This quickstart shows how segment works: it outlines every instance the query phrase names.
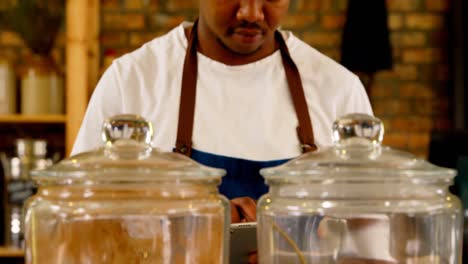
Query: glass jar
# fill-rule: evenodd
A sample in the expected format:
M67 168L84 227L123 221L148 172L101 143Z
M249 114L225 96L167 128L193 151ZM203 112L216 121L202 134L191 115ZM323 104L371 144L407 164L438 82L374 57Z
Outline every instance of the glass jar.
M36 188L34 183L30 178L30 171L36 169L43 169L53 164L53 160L46 157L47 151L47 141L40 139L20 138L16 140L16 155L10 157L5 153L0 153L0 158L2 163L4 179L4 199L3 201L5 246L11 247L24 248L24 227L23 210L24 202L35 193Z
M105 121L102 136L105 146L95 151L82 153L62 161L46 170L33 172L32 176L38 183L38 193L27 202L25 219L26 263L40 264L79 263L227 263L227 239L230 212L228 200L219 194L217 187L225 173L223 170L205 167L180 154L161 152L150 147L153 129L150 123L137 116L123 115Z
M330 264L368 263L383 264L461 264L462 228L463 218L461 204L458 198L448 192L448 187L452 184L456 171L435 166L410 154L381 145L384 129L380 119L360 114L351 114L337 120L333 125L334 146L323 150L303 155L281 166L261 170L270 188L269 192L258 201L258 238L260 263L276 264L303 263Z

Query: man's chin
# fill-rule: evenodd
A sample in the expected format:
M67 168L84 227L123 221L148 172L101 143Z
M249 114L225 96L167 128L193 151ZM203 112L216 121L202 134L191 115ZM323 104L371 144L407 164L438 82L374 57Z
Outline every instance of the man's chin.
M246 48L239 48L231 49L231 51L237 54L246 56L254 54L260 50L261 48L261 46L257 46L259 47L251 48L252 47Z
M236 54L246 56L254 54L259 51L262 47L262 45L242 45L236 44L238 45L222 45L231 52Z
M234 41L229 42L225 42L220 39L218 39L219 44L227 50L232 53L245 56L254 54L262 48L262 44L261 43L255 44L248 44L238 43Z

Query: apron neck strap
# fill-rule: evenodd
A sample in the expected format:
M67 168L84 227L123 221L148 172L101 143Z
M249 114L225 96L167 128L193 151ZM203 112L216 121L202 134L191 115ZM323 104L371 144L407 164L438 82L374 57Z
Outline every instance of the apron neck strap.
M184 61L180 102L179 109L179 116L177 136L175 149L174 151L190 157L192 148L192 139L194 116L196 92L196 88L198 68L197 47L197 43L198 39L197 36L198 18L193 25L188 38L188 44Z
M275 38L279 45L284 69L285 71L290 93L299 123L297 130L298 137L301 145L302 152L305 153L317 150L314 140L314 137L311 119L309 113L305 95L300 74L298 69L290 54L287 46L283 37L279 31L275 31Z
M179 110L179 118L176 145L174 151L190 157L192 149L192 139L195 107L196 89L198 68L197 49L197 44L198 40L197 35L198 20L196 20L192 28L188 37L188 45L184 61L181 94ZM302 84L300 74L296 65L290 55L289 50L280 32L276 30L275 38L279 46L289 88L290 93L299 123L297 130L298 137L301 144L301 149L303 153L317 150L314 140L312 125Z

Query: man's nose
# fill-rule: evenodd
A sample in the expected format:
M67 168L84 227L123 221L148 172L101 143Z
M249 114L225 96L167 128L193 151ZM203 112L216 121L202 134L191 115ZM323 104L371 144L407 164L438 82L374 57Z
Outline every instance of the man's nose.
M263 0L240 0L240 5L239 9L237 13L237 19L240 20L248 21L248 22L252 23L264 20L263 5Z

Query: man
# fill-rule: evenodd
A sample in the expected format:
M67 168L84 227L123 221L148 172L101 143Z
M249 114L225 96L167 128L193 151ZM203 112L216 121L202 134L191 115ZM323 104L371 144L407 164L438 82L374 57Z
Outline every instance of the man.
M155 130L154 146L166 151L174 150L209 166L224 168L227 172L219 191L232 200L232 222L255 221L255 201L268 190L259 172L261 168L278 165L303 153L331 144L331 125L336 118L350 112L372 113L365 90L357 77L297 38L290 32L277 30L286 15L290 4L290 0L200 0L199 5L199 18L197 24L184 23L164 36L154 39L137 50L116 60L103 76L92 97L74 147L73 154L99 147L100 125L105 118L122 113L139 114L153 123Z

